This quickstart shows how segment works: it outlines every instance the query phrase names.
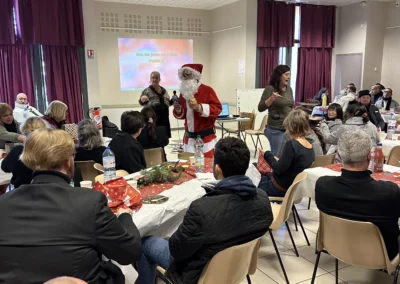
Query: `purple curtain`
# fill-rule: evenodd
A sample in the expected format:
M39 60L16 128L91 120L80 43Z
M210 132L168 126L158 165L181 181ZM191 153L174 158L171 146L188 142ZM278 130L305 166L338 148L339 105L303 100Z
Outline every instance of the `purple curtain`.
M13 0L1 0L0 3L0 44L14 44L15 42L14 22L13 17Z
M312 99L322 87L326 87L331 94L331 70L332 48L299 48L298 55L298 66L296 88L296 102L303 102L307 99Z
M257 35L257 47L292 47L294 43L295 9L295 4L287 4L284 2L279 2L264 0L258 0Z
M60 45L71 46L84 46L84 28L83 23L82 0L16 0L17 8L18 32L20 36L20 42L26 44Z
M46 79L46 85L49 103L54 100L59 100L65 103L68 107L68 120L72 123L77 123L83 119L82 94L81 87L81 81L79 65L78 51L78 47L58 46L43 46L43 52L45 65Z
M260 88L265 88L268 84L268 80L273 70L278 64L279 48L260 48L260 77L261 75L260 82Z
M317 5L301 4L301 20L300 43L300 47L327 48L333 48L335 44L335 30L336 8L333 6L323 6Z
M30 104L35 106L35 100L33 94L32 72L31 65L31 55L29 46L7 45L0 45L0 101L7 103L14 107L16 95L21 92L26 93Z

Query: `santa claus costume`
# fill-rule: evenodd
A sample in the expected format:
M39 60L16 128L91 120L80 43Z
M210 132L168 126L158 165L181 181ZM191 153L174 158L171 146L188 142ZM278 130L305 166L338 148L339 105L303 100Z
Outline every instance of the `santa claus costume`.
M185 120L185 126L184 149L185 152L195 152L194 144L198 135L200 135L204 143L204 147L203 149L205 157L213 157L214 152L214 148L217 142L215 126L216 117L221 113L222 106L214 90L210 87L201 83L201 76L203 65L199 64L185 64L178 72L179 77L182 82L180 91L181 93L179 98L181 106L181 110L179 113L175 108L173 113L176 118ZM190 108L189 103L190 101L195 102L199 105L198 109L194 110ZM185 70L191 71L191 79L187 79L183 74Z

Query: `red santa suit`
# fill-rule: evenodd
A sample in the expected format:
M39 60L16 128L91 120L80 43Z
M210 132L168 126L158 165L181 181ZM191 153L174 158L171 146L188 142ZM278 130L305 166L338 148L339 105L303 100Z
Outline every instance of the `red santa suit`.
M185 122L184 152L195 152L194 143L199 134L202 138L204 145L203 151L205 157L213 157L214 152L214 148L217 142L216 136L215 123L217 116L222 112L222 106L214 90L208 86L200 83L198 90L194 97L200 106L201 104L202 112L200 112L193 110L189 107L189 103L181 93L179 98L181 106L181 112L177 113L174 109L173 115L178 119L184 119ZM193 72L198 79L201 79L202 64L185 64L179 71L180 78L184 69L187 69Z

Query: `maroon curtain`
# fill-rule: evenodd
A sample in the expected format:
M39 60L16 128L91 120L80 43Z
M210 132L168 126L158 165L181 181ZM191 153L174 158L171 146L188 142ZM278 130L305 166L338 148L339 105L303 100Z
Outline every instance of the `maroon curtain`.
M263 0L258 0L257 35L257 47L292 47L294 43L295 9L295 4L287 4L284 2L279 2Z
M59 100L65 103L68 107L68 118L71 123L77 123L83 119L82 94L81 87L81 81L79 65L78 51L78 47L56 46L43 46L43 51L46 76L46 85L49 103L54 100Z
M17 94L21 92L26 93L30 104L34 106L35 104L32 79L31 59L30 46L6 45L0 45L0 101L7 103L14 107Z
M325 48L299 48L298 55L298 66L296 86L296 102L303 102L307 99L312 99L322 87L326 87L331 94L331 70L332 48L323 49Z
M261 75L260 82L260 86L258 87L265 88L268 84L268 80L273 70L278 64L279 48L260 48L260 77Z
M17 6L18 33L20 36L20 42L27 44L59 45L74 46L84 46L84 28L83 23L82 0L16 0Z
M14 44L15 40L14 24L13 15L13 0L1 0L0 3L0 44Z
M300 47L328 48L333 48L335 44L335 27L336 11L334 6L323 6L317 5L301 4L301 19L300 42Z

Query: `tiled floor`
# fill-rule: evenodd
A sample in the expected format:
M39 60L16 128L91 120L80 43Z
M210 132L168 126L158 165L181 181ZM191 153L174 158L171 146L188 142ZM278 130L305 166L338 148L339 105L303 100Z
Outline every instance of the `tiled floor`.
M304 236L299 227L299 232L295 231L292 215L289 220L289 225L300 256L296 257L285 225L278 230L273 232L274 237L276 242L289 279L290 283L310 283L316 259L315 249L316 235L319 224L319 214L314 202L312 202L310 210L307 209L308 202L308 198L304 198L302 202L296 205L299 214L311 245L307 246ZM277 257L269 235L267 233L262 239L258 262L258 268L255 274L251 278L253 284L263 284L286 283ZM364 284L389 284L393 283L393 276L388 275L384 272L371 270L355 267L339 262L339 283ZM325 254L321 256L315 284L326 284L335 283L335 262L333 257ZM172 159L176 159L176 153L172 153L173 147L170 147L166 150L168 158ZM254 151L254 147L250 138L248 136L247 141L253 159ZM178 140L178 132L174 130L170 144ZM269 148L266 137L260 137L265 150ZM240 284L246 284L247 280L243 280ZM181 136L184 131L180 131Z

